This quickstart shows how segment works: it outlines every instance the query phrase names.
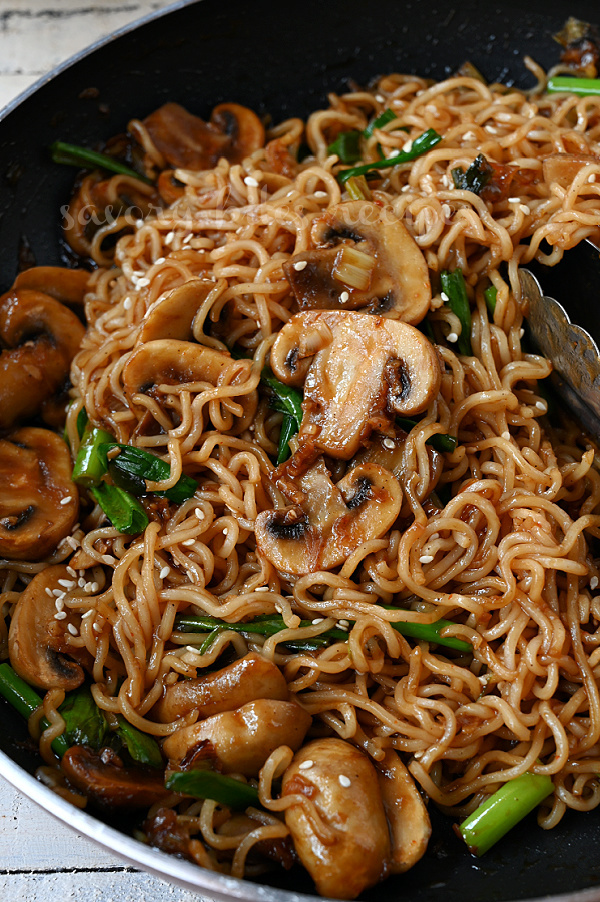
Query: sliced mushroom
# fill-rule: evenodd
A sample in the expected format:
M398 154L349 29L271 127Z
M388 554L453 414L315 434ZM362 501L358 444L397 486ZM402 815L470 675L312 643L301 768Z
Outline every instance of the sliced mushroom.
M170 102L162 106L146 118L144 124L155 146L163 156L167 164L173 168L200 170L213 168L222 156L233 163L240 163L244 158L263 146L265 138L264 128L260 120L252 110L235 103L223 103L214 108L209 123L194 115L178 104Z
M162 772L124 766L118 757L107 748L100 755L83 746L75 746L67 750L63 757L61 767L68 781L97 805L105 808L145 809L166 799L171 793L164 787L164 776Z
M441 369L437 354L432 344L417 328L408 324L358 312L313 311L295 315L280 331L271 351L271 366L276 376L285 383L297 385L305 372L303 418L298 438L300 459L307 457L307 445L315 454L322 453L341 459L351 459L374 430L386 428L396 414L407 416L424 411L436 397L441 383ZM315 354L315 335L319 349Z
M360 465L349 471L335 487L323 462L319 460L297 481L302 497L301 502L289 508L261 512L256 519L255 532L258 549L280 572L297 575L332 569L340 564L362 544L383 535L394 523L399 513L402 500L402 491L396 478L387 470L374 464Z
M48 295L33 289L20 288L7 293L0 298L0 338L6 347L0 355L0 428L7 429L19 422L35 416L42 404L60 389L68 378L71 362L82 340L85 330L77 316L66 307Z
M179 385L203 383L214 386L219 384L242 385L248 381L252 364L252 360L235 360L225 353L193 342L170 339L157 339L140 344L131 354L122 371L123 384L126 396L132 403L135 394L156 391L160 385ZM243 408L236 419L236 430L240 431L252 422L258 401L258 392L254 389L235 396L233 400Z
M279 746L286 745L295 750L299 748L312 721L310 716L297 702L267 699L258 699L243 705L234 711L228 711L213 715L201 722L177 731L163 741L163 750L172 762L185 768L202 759L210 759L222 773L240 773L248 777L256 777L267 758Z
M55 565L45 569L36 575L21 594L12 615L8 640L10 663L19 676L31 685L45 690L57 688L67 691L77 688L84 682L84 672L81 666L69 658L80 653L66 643L65 633L71 620L70 616L57 622L54 590L61 590L60 580L69 580L66 565Z
M286 700L289 694L285 678L277 666L269 660L255 653L250 653L225 668L202 676L196 679L181 680L174 684L166 687L162 699L153 707L153 714L156 719L166 723L171 722L192 710L198 710L199 718L205 718L224 711L230 711L259 698Z
M564 188L569 188L575 178L584 167L591 164L600 164L600 157L594 154L558 152L546 155L543 160L542 168L544 180L548 184L555 183Z
M38 266L22 271L16 278L13 286L14 290L27 289L34 289L50 296L60 302L76 309L82 309L84 298L88 285L90 273L82 269L69 269L64 267L46 266Z
M192 337L192 326L194 318L199 308L206 298L210 290L214 288L214 283L199 279L193 279L179 286L157 301L152 305L145 315L144 320L138 339L140 343L163 339L173 339L187 341Z
M299 751L283 775L281 798L297 795L305 796L315 808L326 829L326 834L310 815L309 808L299 801L285 808L285 821L291 833L299 858L314 880L318 893L328 898L354 899L385 876L390 850L390 837L376 771L367 756L349 743L337 738L326 738L310 742Z
M403 873L414 865L424 854L431 834L431 825L428 813L422 798L411 776L395 750L388 750L383 761L376 763L380 790L386 814L390 827L391 847L388 865L390 873Z
M293 256L283 267L299 306L303 309L358 309L415 324L421 321L431 305L431 289L427 264L421 251L410 233L389 207L361 200L341 203L331 208L312 225L312 238L315 248Z
M48 556L63 538L70 534L79 512L79 498L77 489L71 480L72 464L70 453L66 443L55 433L36 427L24 427L0 439L0 556L13 560L39 560Z

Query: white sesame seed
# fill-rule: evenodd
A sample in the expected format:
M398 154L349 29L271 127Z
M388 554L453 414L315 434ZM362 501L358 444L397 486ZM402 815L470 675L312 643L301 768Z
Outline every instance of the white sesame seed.
M597 576L593 576L590 581L590 587L593 591L594 590L598 587L599 581L599 580Z
M259 587L255 587L253 591L258 592L269 591L269 587L267 586L257 586Z
M401 151L397 148L393 148L395 149L392 149L389 155L390 159L399 155Z
M383 446L388 449L391 450L395 449L396 445L396 444L393 439L389 438L390 437L385 437L382 442Z
M65 619L66 619L67 615L68 614L64 611L59 611L61 612L57 612L54 616L54 619L58 621Z
M76 581L73 580L59 579L57 583L66 589L71 589L76 585Z
M420 557L420 563L425 564L431 563L434 559L434 556L429 554L425 554Z
M53 597L64 597L65 593L64 590L56 589L52 590Z
M449 186L449 182L448 178L446 174L444 174L441 179L441 183L443 187L447 188Z
M511 436L509 431L504 431L501 436L503 438L507 440L510 440Z
M441 210L442 208L442 212L443 216L447 219L451 217L452 212L451 207L447 204L443 204Z
M282 613L283 611L283 607L280 602L276 602L274 606L276 611L279 613Z
M86 581L83 577L79 577L77 584L79 588L83 588L85 586L86 582Z
M142 277L137 280L137 287L140 288L147 287L150 283L150 279L147 277Z
M166 258L163 256L161 256L154 261L156 265L157 264L161 264L164 263Z
M413 140L408 140L403 146L402 150L405 152L410 152L412 148L413 144Z
M535 403L535 407L539 410L543 412L547 412L547 406L546 402L539 400Z
M172 230L165 236L164 242L165 240L165 244L170 245L172 242L174 238L175 234Z
M66 572L73 577L77 577L77 573L76 571L73 567L69 566L66 567Z
M258 183L257 179L251 176L248 176L244 178L244 182L247 186L252 187L258 187Z
M324 198L328 196L327 192L322 190L318 190L314 192L314 197L317 198Z
M300 770L308 770L308 769L312 768L314 763L312 759L305 759L305 760L301 762L298 766L299 771Z
M312 624L315 625L316 625L324 621L324 618L320 617L312 620Z
M48 596L50 597L54 597L53 592L49 587L46 587L45 591Z
M183 240L182 244L186 244L190 243L194 236L193 233L189 233Z
M523 337L525 333L525 331L522 327L519 332L519 338L523 338Z
M57 598L55 601L55 607L58 612L60 612L64 610L64 600L61 598Z
M449 298L447 294L443 291L440 294L441 300L444 302L448 302Z
M498 133L498 129L490 125L486 125L485 128L486 131L491 134L496 134Z
M343 623L338 621L336 625L338 628L344 631L348 631L348 626L344 625Z
M159 576L160 579L164 579L170 574L171 570L172 569L168 566L164 566L160 571Z
M204 518L204 512L199 508L195 508L194 514L198 520L198 521L202 521Z
M74 550L76 550L79 546L79 542L72 536L67 536L65 539L66 543Z
M85 583L84 587L83 587L85 592L89 593L92 591L92 587L93 583L89 581Z
M223 526L223 535L226 536L229 534L229 529L226 525L224 528Z
M300 261L294 263L293 267L295 271L301 271L305 269L308 264L309 263L306 260Z
M350 624L348 620L346 619L342 619L338 621L338 626L342 627L343 628L348 628Z
M458 337L457 333L453 332L450 332L447 336L447 341L451 343L454 343L458 341Z
M508 200L509 203L520 203L520 197L509 197Z
M195 539L191 538L190 539L184 540L182 543L182 545L186 546L190 546L194 545L195 541Z
M78 635L78 631L76 627L72 624L67 624L67 628L70 634L74 636Z
M342 291L340 295L340 300L343 304L349 300L349 293L346 291Z
M519 207L520 211L527 215L531 213L531 210L529 206L525 204L520 204Z
M376 95L375 96L375 100L379 103L383 103L385 102L385 98L383 95L379 94L378 94Z
M94 581L91 583L91 587L90 591L93 593L97 592L99 590L99 586L98 582Z
M62 500L61 498L60 505L62 506L67 505L72 500L72 496L70 494L69 496L65 496Z
M198 648L188 645L189 646L185 646L185 650L194 654L197 654L198 652Z
M108 554L106 554L102 556L102 562L108 565L112 565L117 562L115 557Z
M402 186L401 191L403 193L405 193L411 190L411 185L409 184Z
M93 625L93 630L96 632L101 632L103 627L101 623L95 622Z
M92 608L91 608L82 615L82 620L88 618L96 613L94 609Z
M337 777L339 782L342 787L347 788L351 786L351 780L345 775L341 774Z
M587 181L589 182L587 183L594 183L596 180L596 173L591 173L588 177Z

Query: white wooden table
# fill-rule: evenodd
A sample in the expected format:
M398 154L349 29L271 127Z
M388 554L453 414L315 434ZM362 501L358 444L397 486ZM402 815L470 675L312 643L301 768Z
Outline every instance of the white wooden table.
M0 898L5 902L49 902L55 900L81 902L203 902L201 897L133 869L73 831L15 792L5 780L0 777ZM171 0L20 0L0 0L0 108L61 62L102 37L153 11L169 6Z

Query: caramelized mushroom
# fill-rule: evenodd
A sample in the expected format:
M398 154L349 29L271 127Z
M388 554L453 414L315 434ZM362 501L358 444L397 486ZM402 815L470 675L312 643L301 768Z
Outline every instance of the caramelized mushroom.
M163 751L173 763L185 767L203 759L210 759L222 773L240 773L248 777L255 777L270 754L281 745L286 745L295 750L299 748L311 724L311 716L295 702L269 699L257 699L234 710L212 715L201 722L177 731L163 741Z
M303 500L289 508L261 512L256 519L255 532L258 550L281 572L298 575L331 569L340 564L363 543L381 536L392 526L400 511L402 496L400 485L390 472L374 464L360 465L349 471L335 487L323 462L319 460L297 481Z
M148 393L163 385L192 385L200 382L214 387L221 384L240 385L249 380L252 360L235 360L225 353L193 342L171 339L156 339L144 343L133 350L122 371L122 376L125 393L132 403L135 393ZM253 389L232 398L242 407L235 426L237 431L244 429L253 419L258 400L257 390Z
M298 458L306 458L307 449L341 459L351 459L371 433L388 425L396 414L406 416L424 411L437 395L441 382L441 369L436 351L426 337L413 326L374 315L337 311L313 311L295 315L280 331L271 351L271 366L276 376L285 383L293 385L304 383L303 417L298 439Z
M317 248L293 256L284 266L284 271L300 308L363 310L414 324L420 322L428 311L432 299L428 269L424 256L412 236L390 208L361 200L341 203L331 208L312 225L312 239Z
M564 188L569 188L574 179L585 166L592 164L600 165L600 157L594 154L557 152L544 156L542 167L544 181L549 184L556 183Z
M423 800L411 776L395 750L388 750L383 761L376 764L381 795L390 828L391 848L388 865L390 873L403 873L414 865L424 854L431 834L431 823Z
M283 775L282 798L296 795L305 796L315 808L329 835L323 832L302 803L296 802L285 809L285 821L291 833L299 858L314 880L318 893L328 898L353 899L385 876L390 850L389 832L375 768L365 754L347 742L337 738L325 738L308 743L296 755Z
M11 560L41 560L51 553L62 539L69 535L78 516L79 500L77 489L71 480L72 463L69 450L65 442L55 433L36 427L24 427L0 440L0 555Z
M173 339L186 341L191 338L193 320L199 308L206 298L210 290L214 288L214 283L199 279L192 279L179 286L155 302L146 313L138 339L140 343L163 339Z
M0 338L6 347L0 355L0 428L6 429L36 414L43 403L60 389L68 378L71 361L79 347L85 331L84 326L72 311L48 295L33 289L20 288L11 290L0 298Z
M63 267L47 266L37 266L22 271L16 278L13 286L13 290L30 289L39 291L70 307L77 309L82 309L85 295L89 281L90 273L82 269L71 269Z
M144 120L144 124L154 144L170 167L197 170L213 168L222 156L232 163L239 163L264 144L265 134L263 125L254 112L248 108L234 103L223 103L214 108L209 123L194 115L178 104L170 102L160 107Z
M198 710L200 719L219 713L235 709L248 702L261 698L286 700L289 694L286 681L278 667L266 658L254 653L250 653L225 668L202 676L196 679L181 680L174 684L166 687L162 699L154 706L153 713L157 720L167 723L172 721L194 709Z
M139 768L126 768L114 753L106 748L100 755L83 746L75 746L67 750L62 760L62 769L68 781L99 806L109 808L147 808L167 798L171 793L164 787L164 776L162 771L145 771Z
M13 612L9 630L8 642L10 662L14 670L29 684L44 690L58 688L69 691L83 684L84 674L82 666L64 655L79 654L65 642L65 632L70 622L69 616L59 622L54 618L57 613L53 591L62 589L59 580L69 580L66 565L55 565L45 569L36 575L21 594Z

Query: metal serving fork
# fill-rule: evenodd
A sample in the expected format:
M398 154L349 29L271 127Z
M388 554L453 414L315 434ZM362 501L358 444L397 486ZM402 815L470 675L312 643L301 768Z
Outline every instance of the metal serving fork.
M520 270L520 278L531 339L541 353L553 363L554 370L550 378L557 393L570 411L575 414L587 431L600 442L600 350L597 343L600 339L600 250L588 240L565 253L560 263L551 268L540 266L525 268ZM560 301L544 293L540 281L547 286Z

